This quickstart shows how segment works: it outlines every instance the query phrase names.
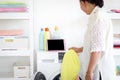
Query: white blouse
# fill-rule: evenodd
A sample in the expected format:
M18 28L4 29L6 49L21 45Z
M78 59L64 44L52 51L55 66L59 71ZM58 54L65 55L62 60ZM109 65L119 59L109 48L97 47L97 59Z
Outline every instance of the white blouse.
M85 80L85 76L87 71L90 57L90 55L92 52L96 52L100 51L102 52L102 56L100 60L95 69L94 74L94 79L92 80L99 80L99 72L101 73L102 79L103 80L116 80L115 77L115 68L113 56L113 33L111 20L108 18L107 17L103 9L98 7L95 7L95 8L92 12L89 17L88 26L85 34L84 41L84 48L83 53L79 56L81 56L81 76L83 80Z

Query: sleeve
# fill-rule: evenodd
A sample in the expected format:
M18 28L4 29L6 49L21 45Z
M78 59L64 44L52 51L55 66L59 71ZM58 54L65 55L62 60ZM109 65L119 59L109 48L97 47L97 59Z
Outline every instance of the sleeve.
M103 21L98 20L94 25L92 28L91 33L91 52L104 52L105 50L105 41L106 31L106 27Z

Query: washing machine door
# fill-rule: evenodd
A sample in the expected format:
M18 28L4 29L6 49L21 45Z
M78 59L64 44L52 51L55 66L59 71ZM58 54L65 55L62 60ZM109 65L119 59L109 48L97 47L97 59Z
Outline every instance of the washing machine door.
M54 79L52 80L60 80L60 74L56 75ZM79 80L83 80L80 78L79 76Z
M44 74L40 72L37 72L35 75L34 80L46 80L46 79Z
M60 80L60 74L59 74L55 76L53 80Z

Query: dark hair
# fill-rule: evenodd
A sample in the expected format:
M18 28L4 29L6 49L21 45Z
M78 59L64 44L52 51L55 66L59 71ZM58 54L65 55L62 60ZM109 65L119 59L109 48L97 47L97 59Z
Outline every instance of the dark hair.
M90 3L94 4L100 7L101 9L104 5L104 1L102 0L81 0L79 1L84 1L85 2L86 1Z

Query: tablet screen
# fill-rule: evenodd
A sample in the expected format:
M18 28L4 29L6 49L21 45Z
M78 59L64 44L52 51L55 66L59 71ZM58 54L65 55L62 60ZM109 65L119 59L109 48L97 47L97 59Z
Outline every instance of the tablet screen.
M63 50L61 51L65 50L64 47L64 40L62 39L48 39L47 41L47 45L48 51L53 50Z

